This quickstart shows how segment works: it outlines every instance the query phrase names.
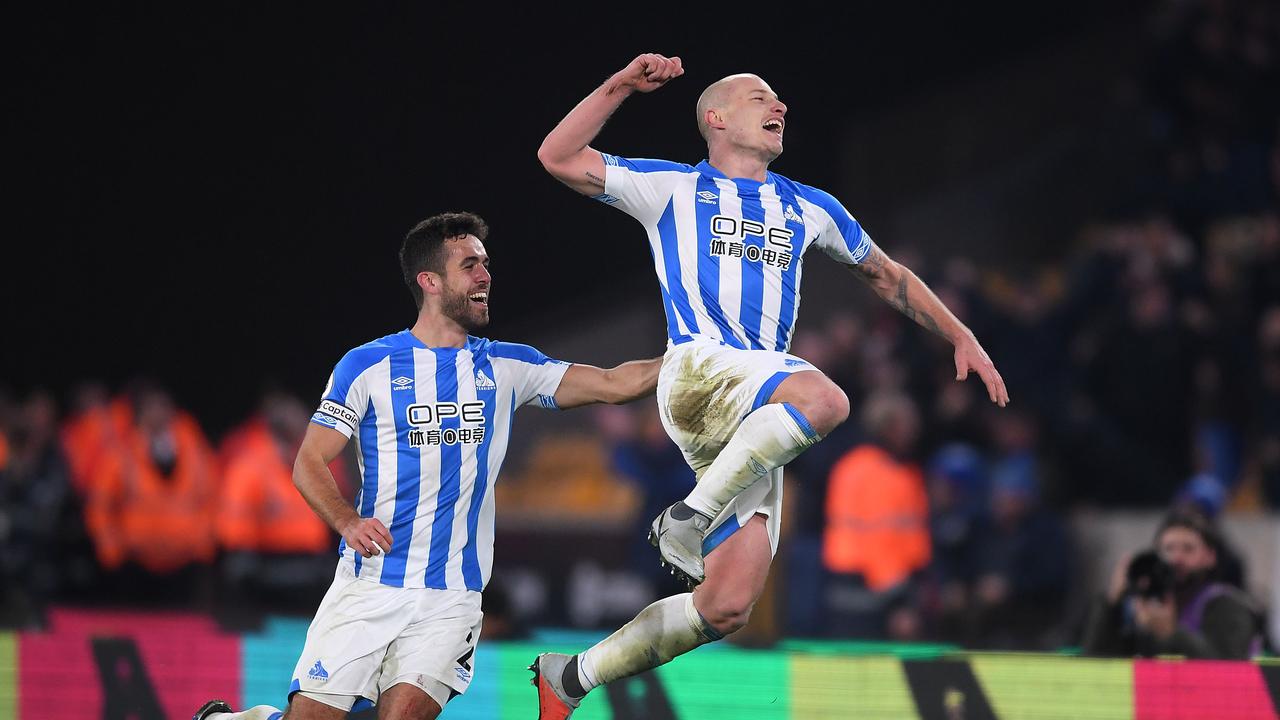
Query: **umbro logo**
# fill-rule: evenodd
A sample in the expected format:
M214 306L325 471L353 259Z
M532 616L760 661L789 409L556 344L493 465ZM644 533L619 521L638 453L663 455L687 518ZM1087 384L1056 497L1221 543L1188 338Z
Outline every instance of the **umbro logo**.
M315 664L308 673L309 677L316 680L325 681L329 680L329 673L324 669L320 660L317 660Z
M708 204L717 204L719 199L716 194L708 190L704 190L696 193L698 199L697 202Z
M475 377L475 386L477 390L491 390L496 389L496 383L489 376L485 374L483 370L478 370Z
M803 218L796 212L791 204L787 204L783 214L784 219L792 222L803 223Z
M412 389L413 379L405 376L401 376L392 380L391 383L395 386L392 390L401 390Z

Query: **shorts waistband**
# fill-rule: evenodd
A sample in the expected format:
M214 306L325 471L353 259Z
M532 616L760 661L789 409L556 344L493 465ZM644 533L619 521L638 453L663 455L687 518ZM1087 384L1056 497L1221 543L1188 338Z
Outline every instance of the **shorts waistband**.
M703 335L693 335L683 334L668 338L670 346L677 346L696 341L721 345L727 347L733 347L739 349L746 349L720 339L715 338Z

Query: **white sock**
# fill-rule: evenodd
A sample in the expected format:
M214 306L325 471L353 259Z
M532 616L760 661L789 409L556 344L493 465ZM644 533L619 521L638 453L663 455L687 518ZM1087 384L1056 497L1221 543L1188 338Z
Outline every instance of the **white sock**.
M208 716L207 720L278 720L282 712L278 709L274 707L266 705L259 705L240 712L232 713L214 713Z
M604 640L578 655L578 677L585 690L659 666L703 644L719 639L723 636L708 624L694 606L692 592L661 599L645 608L632 620Z
M771 403L758 408L746 417L725 446L706 470L684 502L693 509L714 519L734 497L776 468L785 465L821 439L801 413L788 403Z

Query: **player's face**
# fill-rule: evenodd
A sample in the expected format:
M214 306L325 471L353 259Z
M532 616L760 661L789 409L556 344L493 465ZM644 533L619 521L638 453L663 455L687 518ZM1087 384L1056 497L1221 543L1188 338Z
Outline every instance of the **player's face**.
M489 299L491 276L488 269L489 259L481 241L471 234L446 241L449 252L443 277L444 291L441 298L443 314L452 319L469 332L485 327L489 322Z
M787 107L762 79L752 76L735 79L725 111L725 117L730 141L736 146L746 151L763 154L770 161L779 156L783 149L783 136Z

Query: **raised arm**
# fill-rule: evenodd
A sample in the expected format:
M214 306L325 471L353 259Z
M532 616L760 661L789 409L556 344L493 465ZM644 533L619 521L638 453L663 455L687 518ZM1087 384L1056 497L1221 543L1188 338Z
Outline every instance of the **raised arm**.
M570 111L547 136L538 150L538 158L546 170L559 180L580 193L594 196L604 192L605 163L599 151L589 146L615 110L634 92L650 92L683 73L680 57L669 58L656 54L642 54L617 72Z
M347 544L367 558L391 550L392 537L383 523L375 518L362 518L340 493L328 465L345 448L348 438L338 431L310 423L294 464L293 475L294 484L318 516L343 537Z
M654 358L647 360L631 361L610 369L603 369L589 365L573 364L565 373L555 394L556 405L562 409L594 403L622 404L653 393L655 389L662 358Z
M1002 377L972 332L952 314L924 282L908 268L891 259L872 242L869 251L861 263L846 266L852 272L868 283L878 295L913 321L945 338L953 344L957 382L966 379L970 371L976 372L984 383L992 402L1004 408L1010 399Z

